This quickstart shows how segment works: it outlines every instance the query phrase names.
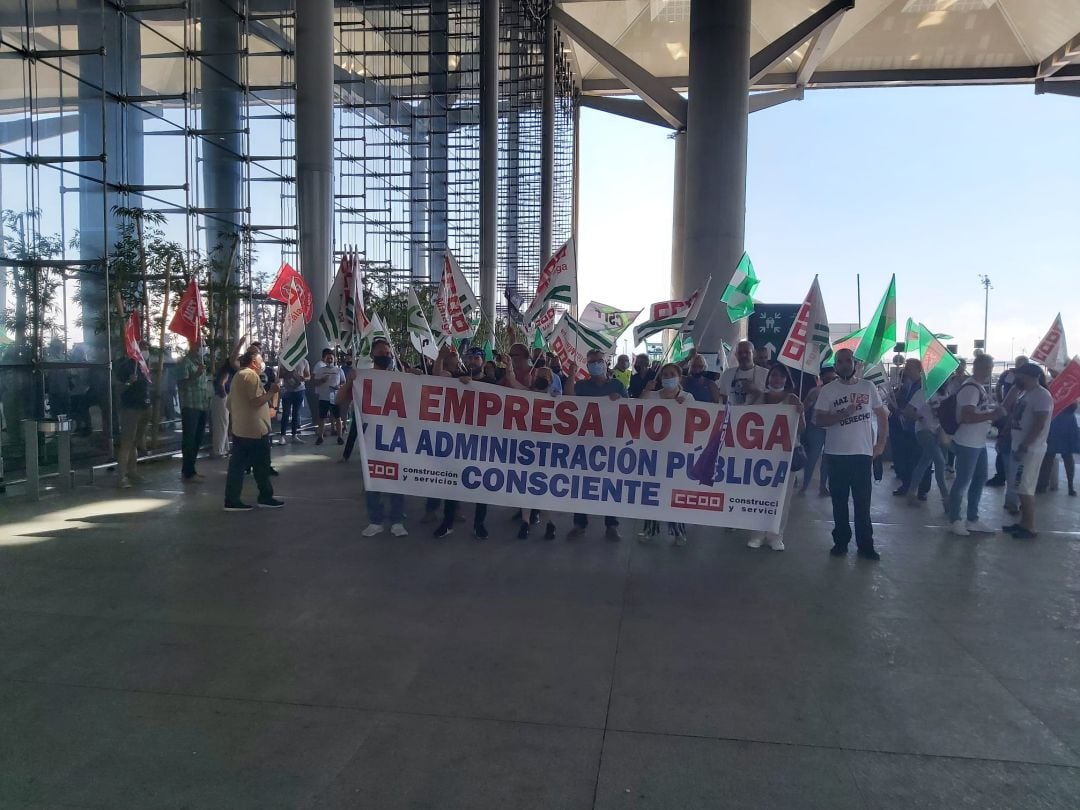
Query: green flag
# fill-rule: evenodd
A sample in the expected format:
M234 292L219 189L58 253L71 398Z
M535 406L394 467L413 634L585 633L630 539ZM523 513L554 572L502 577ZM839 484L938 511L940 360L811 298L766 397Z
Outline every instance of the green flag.
M534 327L534 333L531 347L542 350L547 350L547 345L542 330L538 327Z
M865 366L872 366L876 364L893 349L897 341L896 296L895 275L893 275L888 288L877 308L873 317L867 326L865 332L854 353L855 359L863 362Z
M741 258L726 289L721 298L721 302L726 303L729 320L733 322L749 317L754 311L753 295L759 283L748 254L744 253Z
M959 362L946 348L935 335L928 330L923 324L919 323L917 327L918 339L918 349L923 368L923 374L924 392L927 399L935 394L959 366Z
M483 350L485 361L490 361L494 359L494 353L492 341L488 339L484 341Z
M672 344L671 355L671 362L680 363L689 357L691 351L694 347L694 343L692 337L688 335L679 334Z
M918 326L914 320L909 317L905 330L905 353L913 353L919 351L919 335Z

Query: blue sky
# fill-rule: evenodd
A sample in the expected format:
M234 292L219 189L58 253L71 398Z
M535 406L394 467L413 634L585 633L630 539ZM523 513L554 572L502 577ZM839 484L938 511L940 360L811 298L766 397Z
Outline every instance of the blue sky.
M863 321L871 315L893 272L897 275L899 317L902 325L909 315L957 338L964 355L983 331L983 293L978 274L991 276L989 350L1000 359L1033 348L1060 310L1075 352L1080 351L1080 273L1080 150L1080 98L1035 94L1029 87L898 88L808 91L805 99L753 114L750 119L746 245L761 279L758 298L771 303L800 301L817 272L831 322L857 321L856 274L861 274ZM587 110L582 112L582 204L579 255L582 299L635 308L669 296L673 145L666 130Z

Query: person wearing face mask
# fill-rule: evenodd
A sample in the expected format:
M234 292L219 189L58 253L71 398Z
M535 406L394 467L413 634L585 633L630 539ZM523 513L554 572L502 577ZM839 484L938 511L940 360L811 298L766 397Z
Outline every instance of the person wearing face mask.
M835 354L835 370L839 378L823 387L818 396L815 408L815 422L826 430L825 456L828 465L834 520L832 556L843 556L847 554L852 532L849 516L849 495L854 502L855 522L855 537L860 558L879 561L881 555L875 550L870 510L873 459L882 455L888 439L888 412L874 383L857 377L854 355L850 349L842 349ZM877 425L876 442L874 427L875 420Z
M768 371L765 390L759 402L770 405L783 404L793 406L800 415L799 428L800 435L805 426L802 418L803 404L795 393L789 370L785 365L776 362ZM753 532L746 546L755 549L760 548L763 544L776 551L785 551L783 537L790 513L791 494L794 488L789 474L784 483L781 511L781 524L778 532Z
M327 348L322 351L321 360L315 364L311 379L315 382L318 401L318 409L315 445L321 445L324 440L324 431L326 420L330 419L332 429L337 436L338 444L343 444L340 415L336 402L336 393L345 380L345 376L340 367L335 364L333 349Z
M738 343L735 350L736 366L727 369L722 373L718 385L721 403L739 405L754 404L764 391L769 370L754 364L754 346L749 340L743 340Z
M225 511L250 511L253 507L241 501L245 470L251 467L258 490L257 505L262 508L281 508L285 502L275 498L270 473L270 436L271 424L269 403L278 394L279 386L276 381L265 390L259 378L265 367L261 352L252 347L239 358L240 369L232 380L228 400L233 438L233 443L226 480L224 505Z
M659 373L641 394L641 399L659 399L683 405L695 402L695 396L684 388L680 367L674 363L667 363L660 368ZM686 524L668 521L666 525L672 546L684 546L687 542ZM649 543L660 534L663 528L660 521L647 519L638 535L639 542Z
M719 385L711 377L707 369L707 364L704 357L695 353L690 359L687 365L688 374L682 381L683 388L694 397L697 401L719 403L721 393Z
M634 360L634 372L631 377L627 389L628 396L632 398L639 398L645 390L647 385L652 382L657 373L650 362L648 355L644 354L637 354Z
M363 537L375 537L384 531L386 518L383 501L383 493L369 490L364 493L370 525L360 532ZM389 519L391 523L390 533L395 537L404 537L409 534L403 524L404 518L404 496L399 493L389 493L387 497L389 501ZM371 358L375 369L390 372L395 371L391 347L388 341L382 338L377 338L372 341ZM353 418L348 440L345 446L345 454L342 460L347 460L358 437L357 421ZM351 370L344 387L349 391L349 400L345 407L350 409L352 384L356 376L356 370Z
M597 350L590 350L586 355L588 378L581 381L576 381L577 367L571 364L565 390L566 396L578 396L596 398L606 397L614 401L627 396L623 383L609 377L604 353ZM588 524L588 517L584 514L574 514L573 519L574 527L567 535L567 540L576 540L584 534ZM619 520L611 515L605 518L605 539L616 543L622 539L618 530Z

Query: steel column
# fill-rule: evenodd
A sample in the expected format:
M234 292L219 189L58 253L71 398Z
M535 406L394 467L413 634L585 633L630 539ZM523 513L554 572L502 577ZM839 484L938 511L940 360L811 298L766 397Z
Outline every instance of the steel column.
M479 294L484 322L478 335L479 340L493 339L496 307L496 291L498 219L498 95L499 21L499 0L482 0L480 7L480 211Z
M721 351L721 341L733 342L739 328L721 312L712 317L722 292L744 248L751 0L692 0L690 27L689 101L686 143L685 185L685 227L682 286L675 295L688 295L714 275L713 285L698 320L697 344L704 353Z
M429 62L431 89L430 112L428 122L428 208L429 280L436 282L442 278L443 252L448 248L448 199L449 177L448 149L449 141L448 95L449 87L449 27L448 0L432 0L429 15Z
M549 11L544 19L542 99L540 236L540 267L544 266L553 251L552 239L553 229L555 140L555 29L553 17Z
M299 245L300 270L311 289L316 310L323 306L329 290L332 259L333 209L333 178L334 8L333 0L304 0L296 5L296 136ZM326 341L314 317L307 327L308 350L314 356L320 352Z
M671 287L673 296L679 296L686 286L684 275L684 250L685 228L686 130L681 130L674 133L673 137L675 146L672 221Z

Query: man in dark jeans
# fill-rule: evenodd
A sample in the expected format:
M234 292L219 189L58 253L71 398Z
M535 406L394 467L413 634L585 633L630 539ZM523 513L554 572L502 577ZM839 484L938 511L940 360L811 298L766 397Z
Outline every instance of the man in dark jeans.
M825 455L828 466L834 520L832 556L846 556L852 534L848 504L849 494L854 502L855 520L855 535L859 557L876 561L881 558L874 546L870 509L872 486L871 479L873 460L883 453L888 437L888 413L874 383L857 377L853 352L843 348L835 355L835 369L838 379L821 388L815 407L815 423L826 429Z
M921 362L915 358L910 358L906 361L900 382L895 390L896 412L890 416L890 435L895 471L901 485L892 493L898 497L905 497L912 486L918 487L921 482L911 482L912 473L920 455L915 430L915 420L909 415L907 408L913 396L921 388L922 370Z
M586 356L589 378L575 383L578 368L572 364L564 395L596 398L607 397L613 401L626 397L626 390L621 382L609 376L604 353L596 350L590 350ZM567 535L568 540L579 539L584 533L588 524L588 517L584 514L574 514L573 519L574 527ZM622 540L618 529L619 523L616 517L608 516L604 518L606 530L605 539L615 542Z
M205 479L196 472L196 460L204 437L207 424L211 392L204 362L201 357L201 345L197 342L192 344L188 352L177 366L175 375L177 383L181 408L182 448L182 482L188 484L200 482Z
M240 369L232 381L228 399L233 441L226 482L224 511L250 511L252 507L240 501L245 470L252 468L259 493L257 503L261 508L281 508L285 502L275 498L270 477L270 418L269 403L279 391L279 385L276 381L264 390L260 378L265 366L259 349L251 348L239 358Z
M280 437L279 444L284 444L291 425L291 435L294 443L303 443L299 435L300 411L304 401L306 384L311 376L307 359L301 359L292 370L286 369L283 364L279 365L278 378L282 382L283 388L281 399Z

